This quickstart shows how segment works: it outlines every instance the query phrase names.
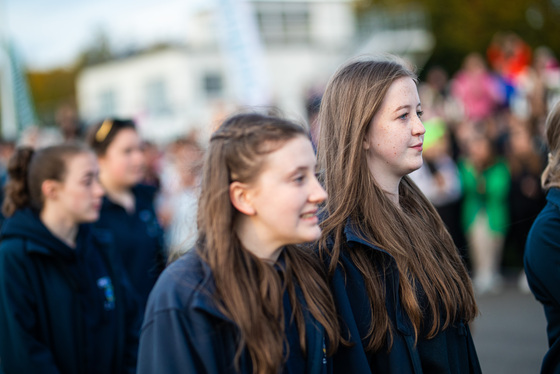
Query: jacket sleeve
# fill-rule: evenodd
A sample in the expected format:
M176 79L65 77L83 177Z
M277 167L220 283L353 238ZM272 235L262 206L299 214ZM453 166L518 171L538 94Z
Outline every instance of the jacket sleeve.
M5 373L33 373L58 374L59 370L56 366L53 355L47 345L38 339L38 320L35 296L31 284L29 270L32 266L24 254L23 242L14 240L3 241L0 247L0 365Z
M145 322L141 335L140 341L138 365L138 374L169 374L182 372L187 373L207 374L213 372L204 367L203 360L216 361L211 357L200 357L199 352L204 352L210 355L214 355L214 350L207 346L209 339L194 339L191 323L181 310L169 309L155 313L150 320Z
M524 259L524 263L529 283L533 292L538 300L545 304L552 305L560 310L560 275L560 271L558 271L560 264L560 215L554 215L550 214L535 221L527 241Z

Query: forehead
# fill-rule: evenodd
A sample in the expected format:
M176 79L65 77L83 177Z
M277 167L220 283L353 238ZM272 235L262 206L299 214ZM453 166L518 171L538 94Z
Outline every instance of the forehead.
M135 129L129 128L123 128L118 132L110 143L108 149L114 145L121 146L131 143L140 143L140 138L138 134Z
M94 154L90 152L84 152L75 155L69 158L66 163L67 173L67 177L78 177L95 171L97 167L97 162L96 158Z
M420 102L416 84L412 78L408 77L401 77L394 81L389 88L383 101L383 106L392 106L411 105L415 108Z
M315 163L315 155L310 141L304 136L297 136L285 142L276 149L265 156L264 163L263 173L272 169L276 171L281 171L290 172L300 167L314 167Z

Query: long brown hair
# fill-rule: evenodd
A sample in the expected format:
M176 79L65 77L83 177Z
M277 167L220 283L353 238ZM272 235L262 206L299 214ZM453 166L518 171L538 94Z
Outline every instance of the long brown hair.
M278 149L288 141L298 136L307 136L302 128L283 119L256 114L240 114L230 118L212 135L204 166L198 214L198 231L197 250L212 270L217 290L216 298L224 313L235 322L240 332L240 339L235 358L236 367L245 347L251 357L254 373L277 373L285 361L283 351L285 338L282 296L286 288L289 295L302 349L306 355L304 311L296 296L296 282L300 288L310 313L324 327L329 343L329 353L333 353L338 343L338 324L333 301L327 286L326 275L318 259L301 247L289 246L284 249L285 265L283 280L273 266L260 260L250 252L244 249L234 230L235 219L240 213L232 205L229 195L229 185L233 180L248 183L256 179L263 168L265 155Z
M42 185L45 180L50 180L63 181L66 176L67 166L68 161L76 155L90 152L92 151L80 144L69 143L65 144L47 147L36 151L30 147L25 147L17 148L7 164L9 179L5 187L5 196L2 207L2 211L5 216L10 216L18 209L30 206L39 212L43 208L44 200L42 192Z
M541 181L543 189L548 189L552 187L560 187L560 100L554 106L547 117L545 125L545 131L546 139L549 151L548 163L542 174Z
M402 178L399 188L400 209L388 198L368 169L363 142L370 125L392 83L399 78L408 77L416 81L415 74L400 62L388 60L359 60L351 62L339 69L331 79L324 94L319 116L320 138L318 149L318 161L324 177L323 184L329 195L325 208L328 217L322 223L323 230L319 247L322 256L330 256L329 273L333 273L338 263L341 249L347 252L364 277L370 301L372 322L369 328L367 351L376 351L386 343L392 344L392 328L385 302L385 287L379 272L386 270L387 266L382 257L363 247L353 249L344 245L344 228L349 217L365 241L384 250L394 258L399 274L399 293L402 304L414 327L416 337L427 328L427 338L432 337L458 319L472 320L478 313L469 276L454 244L441 219L432 205L410 179L406 176ZM433 316L426 322L418 296L418 286L422 288L428 304L427 315ZM382 262L376 266L374 256ZM332 248L328 243L331 239L335 242Z

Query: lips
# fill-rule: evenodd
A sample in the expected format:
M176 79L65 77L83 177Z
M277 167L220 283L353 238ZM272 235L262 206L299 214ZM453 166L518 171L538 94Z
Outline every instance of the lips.
M411 148L421 151L423 148L423 143L418 143L418 144L411 146Z
M303 219L310 219L315 218L317 214L317 210L312 210L314 211L309 211L302 214L299 216Z

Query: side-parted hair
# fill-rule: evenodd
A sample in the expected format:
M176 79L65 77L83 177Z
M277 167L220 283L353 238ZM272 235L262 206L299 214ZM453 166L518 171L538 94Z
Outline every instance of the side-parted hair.
M399 275L399 294L402 304L414 327L416 340L420 331L427 331L428 339L459 319L471 321L478 312L469 276L459 253L436 210L407 175L402 178L399 188L400 209L387 197L368 168L363 144L374 116L379 110L390 86L403 76L417 81L416 75L401 63L391 59L375 60L355 60L341 67L330 80L322 101L319 115L320 135L318 150L318 163L329 198L325 205L326 218L322 223L322 235L319 245L321 257L330 259L329 274L334 274L342 249L347 252L364 277L371 305L371 325L369 329L367 350L371 352L379 350L386 344L391 348L393 331L385 302L384 272L389 269L388 258L364 247L351 248L345 245L344 228L349 218L365 241L384 250L394 258ZM421 291L425 296L429 309L423 313L419 298Z
M31 207L38 211L42 210L44 202L44 198L42 194L42 183L47 180L65 181L68 160L79 154L91 152L91 150L80 144L69 143L44 148L37 151L30 147L25 147L17 148L8 163L8 174L9 178L5 187L5 196L2 208L3 214L7 217L11 216L18 208Z
M95 124L90 127L86 136L86 142L93 150L97 156L104 156L108 148L118 133L122 130L127 129L131 129L136 131L136 127L134 121L127 119L108 118L103 121Z
M309 313L325 328L330 354L334 353L339 341L338 323L333 300L327 285L326 274L317 257L301 246L287 246L284 250L285 265L283 281L274 266L259 259L243 247L234 230L236 219L242 213L236 210L230 201L229 186L234 181L250 183L256 180L266 165L266 156L279 149L288 141L300 136L309 137L303 128L283 119L259 114L239 114L226 120L212 136L205 160L197 220L198 226L197 250L210 267L215 280L217 292L216 299L224 314L233 320L239 328L240 339L235 358L236 367L243 350L247 349L252 361L254 374L278 373L284 363L285 334L282 297L284 290L288 291L303 353L307 354L306 347L304 314ZM303 308L296 295L296 282L307 304Z
M546 139L549 151L548 163L542 174L541 181L543 189L547 190L552 187L560 187L560 100L552 108L547 117L545 125L545 131Z

